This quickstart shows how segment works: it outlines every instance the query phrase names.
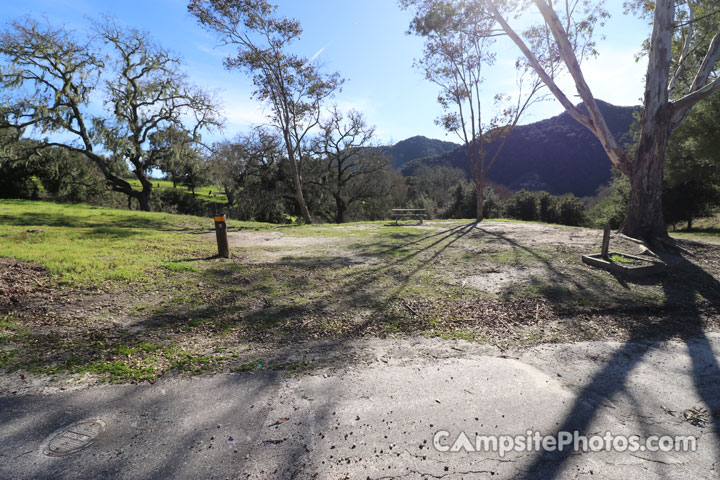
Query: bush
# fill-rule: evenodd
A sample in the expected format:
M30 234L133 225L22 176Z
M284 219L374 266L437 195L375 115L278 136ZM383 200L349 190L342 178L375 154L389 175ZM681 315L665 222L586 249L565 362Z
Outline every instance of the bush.
M210 202L198 198L187 192L181 190L169 189L154 190L151 197L152 211L161 211L165 212L201 216L209 216L212 210Z
M489 187L485 188L483 210L483 218L499 218L503 216L504 208L504 204L493 188ZM473 209L475 212L476 208Z
M548 223L560 223L559 199L556 197L551 195L547 192L542 192L536 193L538 200L538 212L540 221Z
M587 224L587 218L584 204L576 197L572 194L566 194L559 198L558 201L559 219L557 223L572 226L581 226Z
M539 220L538 203L536 194L522 189L510 198L506 204L505 212L511 218L529 221L535 221Z
M532 192L521 190L511 197L506 204L506 213L508 217L528 221L539 221L574 226L580 226L588 223L584 203L572 194L566 194L560 197L552 195L547 192Z
M476 218L477 204L476 191L476 187L474 183L466 182L461 182L451 191L452 202L447 209L440 215L444 218L460 218L465 219L472 218ZM486 187L484 195L483 212L483 218L497 218L502 217L504 209L504 204L492 187Z
M438 209L436 201L425 194L426 193L422 193L413 200L409 202L407 208L416 209L424 209L426 210L425 214L427 219L436 218Z
M596 228L601 228L609 224L612 229L619 229L624 220L628 204L629 198L630 186L629 179L618 171L615 171L610 186L604 191L598 194L595 204L590 207L587 214L589 224Z

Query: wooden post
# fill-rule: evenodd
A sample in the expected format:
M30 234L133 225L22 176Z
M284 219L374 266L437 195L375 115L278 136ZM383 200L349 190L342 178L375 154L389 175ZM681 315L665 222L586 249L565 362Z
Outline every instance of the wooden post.
M606 225L604 229L603 236L602 246L601 249L601 256L604 260L608 258L609 245L610 241L610 226Z
M225 215L221 214L222 215L214 215L215 226L216 236L218 247L218 256L225 258L229 258L229 248L227 236L227 231Z

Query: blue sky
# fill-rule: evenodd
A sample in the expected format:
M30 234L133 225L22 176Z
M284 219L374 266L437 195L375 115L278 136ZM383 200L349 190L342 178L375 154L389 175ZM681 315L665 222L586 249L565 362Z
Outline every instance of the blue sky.
M280 14L297 18L303 26L304 34L295 47L297 52L310 57L320 52L316 59L326 71L338 71L346 80L343 90L334 100L344 110L352 108L362 111L370 124L375 125L378 140L388 143L419 135L456 141L456 137L447 134L432 121L442 112L436 101L437 89L411 64L422 52L422 40L405 34L411 16L400 9L394 0L276 0ZM4 24L11 19L28 14L49 19L77 30L86 29L90 19L107 12L124 24L150 31L158 42L184 59L186 71L194 83L218 93L226 119L225 129L210 139L229 138L264 120L262 107L251 98L252 86L250 79L240 71L225 71L221 59L233 49L218 46L215 36L203 30L186 11L187 0L4 0L0 20ZM622 0L608 0L607 7L614 15L602 32L607 39L598 41L600 56L584 65L586 77L597 98L620 105L639 104L642 94L645 63L632 60L650 29L645 23L622 13ZM518 54L513 45L504 44L496 67L487 74L488 99L496 93L513 89L514 70L510 68ZM550 100L535 107L520 123L528 123L560 113L561 109L556 101ZM571 95L570 81L563 83Z

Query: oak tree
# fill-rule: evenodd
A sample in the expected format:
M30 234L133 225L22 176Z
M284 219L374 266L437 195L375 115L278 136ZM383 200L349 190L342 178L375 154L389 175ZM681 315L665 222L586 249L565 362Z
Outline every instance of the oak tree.
M95 34L82 37L66 28L43 24L32 18L27 17L13 22L0 36L0 55L6 59L0 70L0 84L4 88L2 101L10 107L5 125L27 130L36 135L49 135L41 147L55 146L84 155L101 170L110 188L137 200L142 210L150 210L151 183L149 176L162 152L151 145L150 134L171 127L188 131L193 138L199 138L200 130L221 124L212 97L191 85L179 68L180 62L166 50L155 43L147 33L131 28L122 28L109 18L95 24ZM128 163L140 184L139 191L122 176ZM93 101L96 95L101 95L104 109L99 115Z
M318 157L314 162L317 167L316 177L312 182L331 195L335 206L334 219L335 223L344 223L346 219L346 212L354 203L382 196L388 193L381 182L377 181L378 177L389 168L389 160L379 148L373 146L374 127L368 125L362 114L354 110L345 115L334 107L327 119L320 123L321 133L316 137L313 149Z

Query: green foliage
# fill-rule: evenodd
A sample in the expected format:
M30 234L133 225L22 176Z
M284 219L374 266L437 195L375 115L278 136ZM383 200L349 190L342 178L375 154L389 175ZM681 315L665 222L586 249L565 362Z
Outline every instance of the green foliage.
M629 200L630 190L630 184L629 179L618 171L614 171L612 181L608 187L603 188L589 207L588 214L590 225L596 228L602 228L606 225L610 225L611 229L619 229L624 220Z
M160 189L152 198L153 210L158 211L205 217L209 216L212 212L212 206L215 202L209 202L198 197L190 193L177 189Z
M528 221L535 221L539 220L539 216L537 196L535 193L524 190L522 190L514 194L506 203L505 210L507 217Z
M283 142L275 132L259 128L230 141L223 141L213 145L213 153L209 159L211 173L216 183L222 186L227 197L228 211L231 217L243 220L265 221L275 223L287 223L287 216L299 216L299 212L293 189L292 172L288 161L283 155Z
M547 192L540 192L537 194L538 214L540 220L547 223L560 223L560 212L559 199L556 197L551 195Z
M408 189L408 208L431 208L434 214L439 214L451 208L451 204L454 200L453 189L458 185L463 184L467 184L466 175L462 170L449 167L424 167L415 171L414 175L406 178Z
M558 205L559 217L556 222L552 222L550 219L546 220L541 217L541 221L545 221L549 223L560 223L560 224L572 226L584 226L587 222L587 216L585 210L585 206L578 198L571 194L562 195L558 200Z
M554 223L572 226L581 226L588 223L585 206L578 198L571 194L566 194L562 196L554 196L546 192L533 192L521 190L508 200L505 205L505 213L508 217L528 221L539 221L547 223Z
M367 125L365 118L360 112L352 110L345 115L334 106L329 118L320 123L321 133L316 137L312 149L317 157L306 162L305 172L310 171L311 178L305 177L306 184L312 184L329 197L332 222L345 223L348 209L355 203L387 195L389 184L380 180L386 177L389 170L389 158L372 146L374 127Z
M477 202L477 191L474 183L465 181L459 183L452 191L453 200L450 206L442 214L442 218L464 218L462 219L476 218ZM483 218L487 219L494 218L501 218L504 214L504 203L500 198L492 187L486 187L484 191L483 214Z
M720 116L720 94L716 94L695 107L686 121L674 134L671 139L666 157L665 176L663 196L663 206L666 223L686 222L690 229L694 219L712 215L716 207L720 205L720 125L717 120Z
M101 172L81 154L56 147L44 148L40 142L24 139L18 139L11 129L0 129L0 198L49 199L72 203L92 201L99 202L105 197L104 178Z
M0 36L0 56L4 57L5 64L0 72L0 84L5 90L7 106L6 122L18 129L33 126L40 134L60 134L61 141L47 143L82 155L95 164L113 190L136 199L144 210L149 210L151 187L147 177L166 151L150 139L150 135L172 128L182 131L188 123L193 142L199 140L198 132L208 127L218 125L217 109L208 95L187 83L186 77L179 69L179 60L154 42L147 33L135 29L119 27L111 17L95 23L95 31L81 36L66 28L43 24L29 17L12 22ZM134 175L143 186L137 191L123 177L129 161ZM101 92L105 110L99 114L90 105L92 97Z
M223 60L226 68L243 70L250 74L256 89L253 93L254 99L267 104L271 123L280 131L295 188L293 192L296 197L301 215L306 223L313 223L304 195L302 178L300 172L305 158L309 133L319 125L321 108L326 100L334 95L343 82L338 73L324 74L312 60L292 53L291 44L301 36L302 29L297 19L276 17L276 7L265 0L253 0L229 3L225 0L192 0L187 8L203 26L217 34L222 42L237 47L237 54Z

